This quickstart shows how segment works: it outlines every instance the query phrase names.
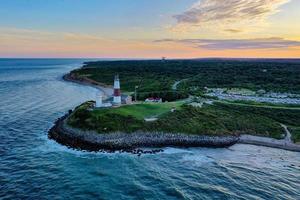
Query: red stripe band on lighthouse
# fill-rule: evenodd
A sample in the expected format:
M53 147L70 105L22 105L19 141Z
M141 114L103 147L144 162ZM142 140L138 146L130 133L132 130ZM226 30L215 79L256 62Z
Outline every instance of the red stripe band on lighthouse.
M116 75L114 81L114 89L113 100L113 104L118 105L122 104L121 103L121 97L120 84L119 77L120 76Z
M114 89L114 96L121 96L121 92L120 89Z

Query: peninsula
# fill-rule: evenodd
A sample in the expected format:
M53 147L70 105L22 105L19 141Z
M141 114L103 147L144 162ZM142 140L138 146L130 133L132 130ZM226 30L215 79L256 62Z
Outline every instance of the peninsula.
M82 68L74 70L64 76L65 80L96 87L101 91L94 100L83 103L58 120L49 132L49 138L54 139L60 143L75 148L94 151L105 150L113 151L118 150L131 150L144 147L164 147L168 146L185 147L227 147L237 143L253 144L279 148L295 151L300 151L300 120L300 105L298 105L300 91L299 84L299 63L267 60L268 61L206 60L148 60L146 61L103 61L86 63ZM221 93L229 95L231 99L217 98ZM245 100L245 97L251 97L254 101ZM280 98L275 95L281 95L279 103L273 104Z

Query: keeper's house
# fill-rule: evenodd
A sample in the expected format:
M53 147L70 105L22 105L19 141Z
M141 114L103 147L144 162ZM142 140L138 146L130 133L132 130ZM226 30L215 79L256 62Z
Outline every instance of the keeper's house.
M130 95L126 95L122 94L121 97L121 104L132 104L132 97ZM111 102L110 103L112 102L113 104L113 101L114 97L109 97L109 98L103 101L103 102L107 103Z

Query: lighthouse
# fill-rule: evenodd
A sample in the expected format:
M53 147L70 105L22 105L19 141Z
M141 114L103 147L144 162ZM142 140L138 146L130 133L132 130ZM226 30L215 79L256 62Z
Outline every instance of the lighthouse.
M121 105L121 98L120 83L119 77L120 76L116 75L114 81L114 89L113 100L113 104L116 105Z

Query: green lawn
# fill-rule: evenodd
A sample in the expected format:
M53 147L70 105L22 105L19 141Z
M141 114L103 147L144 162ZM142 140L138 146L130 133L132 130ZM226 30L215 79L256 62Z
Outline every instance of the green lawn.
M184 102L179 100L178 102L158 103L144 103L129 105L124 106L116 108L108 108L98 109L91 111L87 109L91 103L86 103L76 108L68 120L68 124L74 127L79 128L86 130L95 130L100 133L105 133L110 132L121 131L129 133L139 130L143 130L143 126L144 128L146 123L143 118L152 117L161 117L169 113L172 108L174 107L180 110L181 106Z
M129 115L134 117L140 120L143 120L144 118L155 117L159 117L159 116L168 112L174 107L177 109L180 109L180 107L183 103L182 101L178 101L178 102L155 103L145 103L130 105L123 106L118 108L93 110L92 115L97 116L108 114L108 113L113 114L117 114L125 116Z

